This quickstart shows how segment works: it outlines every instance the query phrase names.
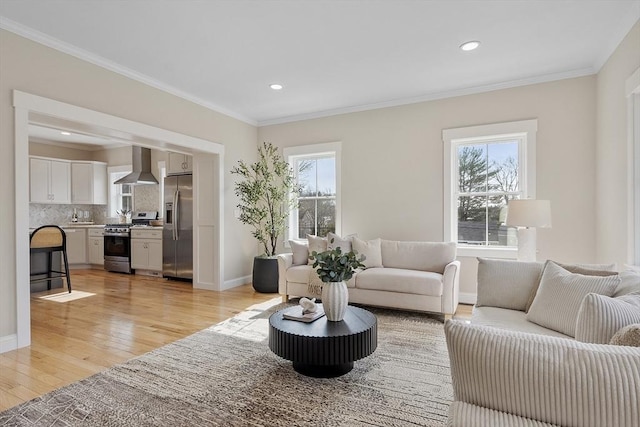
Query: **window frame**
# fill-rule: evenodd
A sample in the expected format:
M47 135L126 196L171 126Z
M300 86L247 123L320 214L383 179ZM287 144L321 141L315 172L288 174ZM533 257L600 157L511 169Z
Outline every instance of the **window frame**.
M458 147L464 145L479 144L509 139L519 139L518 164L519 186L523 198L536 198L536 147L537 119L526 120L446 129L442 131L444 162L444 189L443 240L457 242L458 238L457 198L458 190L458 162L457 153ZM502 247L468 245L458 244L458 256L481 256L517 259L517 247L508 246Z
M627 201L627 225L629 238L627 244L627 262L631 265L636 266L640 266L640 185L636 185L640 180L640 68L637 68L629 77L625 82L625 88L627 100L627 125L628 131L627 158L628 178Z
M117 190L117 186L122 184L114 184L114 181L118 179L113 176L115 174L124 174L131 173L132 169L132 165L123 165L119 166L111 166L107 168L108 184L108 217L114 218L117 217L116 211L122 208L119 203L114 208L114 202L116 197L120 194ZM132 202L132 211L134 208L135 198L131 192Z
M335 166L336 193L335 198L335 233L341 236L341 142L332 142L328 143L311 144L300 146L288 147L283 149L283 158L293 167L294 161L302 159L311 159L329 156L334 156ZM284 247L289 248L288 240L305 240L305 237L297 236L298 214L298 209L296 205L289 214L288 225L285 235ZM296 229L295 233L291 232Z

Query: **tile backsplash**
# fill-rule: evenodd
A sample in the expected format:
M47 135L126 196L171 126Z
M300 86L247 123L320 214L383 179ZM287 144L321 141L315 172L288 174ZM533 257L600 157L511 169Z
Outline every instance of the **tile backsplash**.
M79 217L78 221L92 221L96 224L104 224L108 222L106 205L89 205L41 204L31 203L29 210L29 224L31 228L37 227L50 224L59 225L68 225L71 221L74 207L77 211ZM80 214L85 211L89 212L89 218L85 220Z
M35 228L44 225L54 224L55 225L68 225L71 221L74 208L78 211L78 221L92 221L96 224L119 223L119 218L109 217L107 205L58 204L44 204L30 203L29 208L29 220L30 228ZM135 211L157 211L159 206L159 185L138 185L134 187L134 205ZM86 219L81 214L87 211L90 218Z

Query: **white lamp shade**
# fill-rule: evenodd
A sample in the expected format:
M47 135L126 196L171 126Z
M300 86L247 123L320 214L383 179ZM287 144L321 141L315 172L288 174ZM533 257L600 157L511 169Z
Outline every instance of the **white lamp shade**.
M508 211L506 225L511 226L546 228L551 228L551 223L550 200L521 199L516 200L512 200L508 202Z

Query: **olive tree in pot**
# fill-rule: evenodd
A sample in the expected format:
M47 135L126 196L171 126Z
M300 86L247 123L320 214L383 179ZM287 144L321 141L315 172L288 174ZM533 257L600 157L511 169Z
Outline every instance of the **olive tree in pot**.
M282 157L275 146L264 141L258 148L258 160L254 163L248 164L240 160L230 173L238 175L241 179L235 183L235 193L239 198L238 208L240 212L239 219L242 223L253 227L252 234L264 248L264 253L254 258L253 271L253 286L256 291L271 293L278 291L278 268L276 254L278 238L285 231L288 216L293 206L297 203L296 196L299 189L295 182L293 172L289 165Z

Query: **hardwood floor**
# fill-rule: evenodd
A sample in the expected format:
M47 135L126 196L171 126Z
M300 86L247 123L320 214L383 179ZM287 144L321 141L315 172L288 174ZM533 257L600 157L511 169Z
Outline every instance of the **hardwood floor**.
M252 305L279 297L275 294L260 294L247 285L220 292L193 289L191 284L157 278L110 273L100 270L73 270L72 283L74 291L90 292L96 295L64 303L41 299L42 295L62 293L62 289L32 294L31 305L32 346L0 354L0 411L4 410L81 379L203 329L235 315ZM464 319L470 315L470 306L461 305L455 316Z

